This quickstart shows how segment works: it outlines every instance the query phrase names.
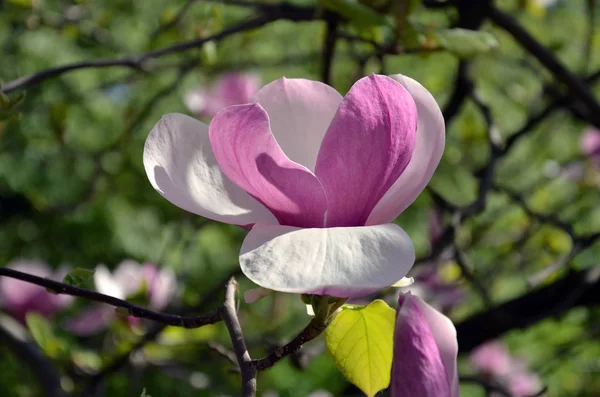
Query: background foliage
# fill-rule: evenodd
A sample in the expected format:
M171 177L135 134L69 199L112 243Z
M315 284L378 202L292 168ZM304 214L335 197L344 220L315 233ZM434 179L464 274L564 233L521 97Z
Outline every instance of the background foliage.
M406 54L384 46L391 34L386 22L372 24L351 6L350 14L321 6L337 2L301 0L291 4L316 10L307 21L279 20L183 51L151 59L133 67L84 68L7 93L15 105L2 109L0 125L0 265L17 258L41 259L55 268L63 264L91 269L102 262L112 268L125 258L152 262L174 270L181 285L170 312L201 312L220 305L219 288L229 275L238 273L237 254L246 231L186 213L160 197L149 184L142 167L142 150L146 135L164 112L185 112L183 93L229 70L251 70L268 82L282 76L326 80L344 94L358 78L369 73L404 73L427 86L445 110L448 126L446 152L428 190L397 221L414 240L418 257L434 260L445 250L442 271L445 280L459 283L467 292L467 300L449 313L458 326L471 317L509 300L525 297L535 288L552 285L571 273L596 267L600 248L593 237L600 230L599 173L579 151L578 137L595 116L575 95L567 96L538 123L526 124L567 91L552 72L497 24L483 18L482 37L446 37L443 30L457 25L478 29L475 3L454 7L417 4L406 22L396 10L385 10L390 21L407 24L400 37ZM85 60L119 59L211 35L254 17L258 9L245 3L172 0L168 2L156 0L0 0L0 79L5 83L48 68ZM238 375L218 350L230 343L223 324L188 330L168 327L116 366L110 366L156 326L149 323L132 330L115 321L108 332L92 338L76 338L64 329L65 320L91 304L81 300L54 320L37 319L40 347L62 374L61 383L67 392L84 393L91 378L97 380L96 395L124 396L141 395L213 396L238 394ZM600 313L596 306L577 303L577 296L565 294L562 307L539 306L538 317L506 332L481 329L481 341L500 336L515 354L528 356L530 366L542 377L548 396L597 396L600 389ZM546 8L533 1L500 0L494 4L522 26L575 76L587 77L600 68L600 34L593 29L599 6L594 1L564 0ZM336 395L355 395L318 340L259 376L259 395L304 396L320 388ZM299 297L278 293L252 305L241 304L240 317L251 352L262 353L294 336L309 320ZM12 353L7 343L0 343L0 394L4 396L35 396L45 394L30 364ZM427 232L428 213L434 207L444 211L447 228L438 249L430 245ZM320 17L340 23L334 54L323 49L328 26ZM487 395L479 383L463 382L461 395L474 397ZM473 375L466 353L460 357L461 375ZM505 145L524 125L525 129L512 146ZM253 287L240 275L241 291ZM575 285L570 291L576 294L588 287Z

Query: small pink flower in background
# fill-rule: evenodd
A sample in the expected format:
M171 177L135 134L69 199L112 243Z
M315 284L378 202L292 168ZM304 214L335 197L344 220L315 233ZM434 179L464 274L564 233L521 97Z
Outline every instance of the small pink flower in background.
M58 295L47 292L45 288L37 285L6 277L0 278L0 304L4 309L12 314L20 322L25 323L26 314L30 312L36 312L45 317L49 317L72 303L73 298L66 295ZM6 267L19 271L37 276L60 281L67 273L66 269L60 269L56 272L51 269L45 264L41 262L29 260L15 260L7 265Z
M231 72L223 75L209 88L200 87L187 92L184 98L184 103L190 111L200 117L205 117L212 118L218 111L229 106L248 103L260 88L261 84L260 78L256 75L244 73Z
M170 114L163 117L149 134L144 149L144 166L154 188L172 203L190 212L222 222L243 226L250 230L241 248L240 264L246 276L261 287L284 292L321 294L342 297L360 297L389 286L404 277L414 262L414 248L408 235L392 221L414 201L427 184L438 164L444 149L445 135L443 116L432 95L416 81L401 75L388 76L371 75L356 82L345 97L323 83L301 79L280 79L265 86L254 97L251 104L228 107L217 114L208 126L192 118L179 114Z
M472 352L470 358L471 363L478 371L483 373L492 377L499 377L507 375L511 371L512 359L505 345L497 341L494 341L481 345Z
M529 371L524 360L511 356L505 345L497 341L491 341L480 346L471 353L470 359L471 363L478 372L496 382L514 397L527 397L539 393L543 386L539 377L534 373Z
M450 320L417 297L409 292L400 296L398 302L394 340L394 352L391 376L390 391L390 397L459 397L459 390L457 363L458 345L456 337L456 330Z
M165 308L175 295L177 286L175 276L170 270L160 269L153 264L148 263L141 265L133 260L127 260L120 263L112 273L105 265L98 265L95 270L94 279L96 290L103 294L126 300L145 289L148 307L153 310L161 310ZM105 329L116 314L115 309L108 305L97 305L70 320L69 327L73 332L83 336L99 332ZM130 323L135 324L138 319L130 317Z
M590 157L596 167L600 169L600 130L592 127L587 127L584 131L580 138L579 145L580 143L580 149L583 154Z

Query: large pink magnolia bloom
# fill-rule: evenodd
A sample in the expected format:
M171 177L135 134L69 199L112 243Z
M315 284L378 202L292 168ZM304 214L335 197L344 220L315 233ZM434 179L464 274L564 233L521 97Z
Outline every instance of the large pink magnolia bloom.
M167 306L175 295L177 286L175 276L170 270L160 269L153 264L147 263L142 265L132 260L125 260L118 265L112 273L105 265L98 265L95 270L94 277L95 288L98 292L124 300L137 294L145 289L145 293L148 307L154 310L162 310ZM114 307L101 304L93 307L70 320L68 327L71 331L79 335L90 335L104 330L116 315ZM136 323L135 319L131 317L130 322Z
M502 377L507 375L511 371L512 359L508 350L505 345L497 341L492 341L481 345L472 352L470 356L470 360L473 366L480 372L491 377Z
M261 86L261 80L257 75L231 72L223 75L209 88L200 87L189 91L185 94L184 102L189 110L200 117L212 117L219 111L224 108L229 106L248 103Z
M40 286L19 280L6 277L0 278L0 305L13 315L20 322L24 323L27 313L31 312L35 312L45 317L49 317L68 305L72 303L73 298L66 295L58 295L47 292L45 288ZM65 269L59 269L56 273L45 264L41 262L30 260L15 260L7 265L8 268L41 277L57 280L61 280L67 272Z
M244 226L250 230L242 245L240 259L242 270L249 279L265 288L284 292L323 294L341 297L357 297L385 288L404 277L414 262L414 247L404 230L391 222L413 202L429 181L441 158L444 147L444 123L440 109L429 92L416 81L401 75L388 76L372 75L356 82L345 97L323 83L301 79L279 79L263 87L249 104L229 107L219 112L208 126L192 118L179 114L170 114L163 117L148 135L144 150L144 166L154 188L172 203L190 212L222 222Z
M456 329L448 318L428 305L418 297L409 292L399 296L394 336L393 359L390 388L390 397L459 397L459 388L457 365L458 345L456 335Z

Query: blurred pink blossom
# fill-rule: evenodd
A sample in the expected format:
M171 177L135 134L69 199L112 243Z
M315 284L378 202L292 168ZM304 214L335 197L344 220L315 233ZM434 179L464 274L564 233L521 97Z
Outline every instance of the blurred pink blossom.
M261 79L257 76L252 74L233 72L222 75L211 87L199 87L187 92L184 98L184 103L191 112L201 117L213 117L220 110L229 106L248 103L261 86Z
M514 397L528 397L540 392L543 386L539 377L534 373L528 370L525 360L521 358L511 356L505 345L497 341L491 341L480 346L471 353L470 360L478 372L494 381L502 387Z
M133 260L125 260L118 265L112 273L105 265L98 265L95 270L94 279L96 290L101 293L121 299L126 299L144 291L147 301L147 306L153 310L163 310L175 295L177 286L175 276L170 270L160 269L153 264L148 263L141 265ZM96 305L70 320L68 327L73 332L80 335L87 335L99 332L105 329L116 314L113 307L106 305ZM128 320L131 326L138 322L137 318L129 317Z
M18 320L24 324L26 315L28 312L36 312L48 318L71 303L73 298L66 295L58 295L47 292L44 288L37 285L6 277L0 278L0 304ZM67 272L66 268L62 268L55 272L42 262L30 260L15 260L7 265L6 267L19 271L41 277L57 280L61 280Z
M581 152L585 155L590 157L596 167L600 169L600 130L592 127L587 127L584 131L580 138L579 144Z

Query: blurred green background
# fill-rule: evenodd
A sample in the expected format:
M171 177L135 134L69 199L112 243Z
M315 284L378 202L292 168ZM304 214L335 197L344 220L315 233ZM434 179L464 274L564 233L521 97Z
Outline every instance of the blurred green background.
M175 112L189 113L182 100L188 90L209 84L225 71L250 71L261 76L265 83L283 76L322 80L322 46L326 29L323 21L279 21L193 49L150 61L145 71L122 68L91 68L75 71L8 94L12 101L21 100L14 108L1 110L0 133L0 265L18 258L39 259L56 268L61 265L91 269L101 263L113 268L125 258L154 263L175 271L180 287L170 311L202 312L220 305L219 288L227 277L238 270L237 255L245 230L209 221L173 206L153 190L143 171L142 152L146 135L164 113ZM499 158L494 183L498 188L489 192L485 209L464 220L455 237L473 273L482 280L494 304L518 297L532 288L527 279L571 252L572 237L558 226L537 219L505 193L506 187L525 198L528 208L571 224L578 235L600 230L599 172L579 151L579 137L587 124L560 107ZM0 80L4 83L53 66L101 58L122 58L212 34L254 16L253 8L185 0L0 0ZM230 342L223 324L192 330L169 328L105 378L99 396L134 396L196 396L238 395L239 380L230 363L215 351L215 342L226 347ZM526 329L512 331L502 337L514 354L527 356L529 365L548 387L547 396L600 396L600 310L592 307L578 307L557 318L550 317ZM548 72L503 31L486 22L481 29L493 35L499 45L479 52L468 62L478 98L490 107L498 139L505 139L550 102L548 87L559 87ZM546 8L535 1L496 1L576 75L586 76L600 67L600 30L590 32L590 12L600 18L599 6L584 0L562 0ZM153 325L145 323L133 330L116 321L107 332L88 338L76 338L64 329L65 320L91 304L81 300L42 327L47 334L42 348L62 374L61 383L67 392L81 393L88 380L125 352ZM331 75L331 84L344 94L360 76L374 72L401 73L415 78L431 91L442 107L449 100L459 59L456 50L374 57L371 43L338 39ZM446 152L429 187L455 206L467 205L478 197L476 171L487 164L489 153L488 129L480 109L469 99L448 127ZM306 396L318 389L337 395L359 395L348 386L319 340L304 347L314 357L305 368L289 358L258 377L259 395ZM240 316L251 353L256 357L294 336L309 320L299 297L277 293L253 305L241 303ZM36 396L45 394L27 365L0 342L0 396ZM430 252L426 219L435 202L426 191L397 221L413 238L419 258ZM453 24L457 12L416 6L410 16L412 26L420 26L419 38L404 36L408 48L425 49L423 38ZM478 293L451 262L446 279L456 278L469 295L450 315L456 323L486 308ZM598 244L588 247L540 282L550 284L570 269L585 269L597 264ZM363 26L352 20L341 29L347 34L382 42L389 34L386 27ZM463 397L486 396L479 384L463 383ZM475 373L465 356L460 357L461 376ZM242 276L238 276L242 292L254 286ZM304 0L293 4L317 7L317 2ZM177 23L170 24L182 8L186 7Z

